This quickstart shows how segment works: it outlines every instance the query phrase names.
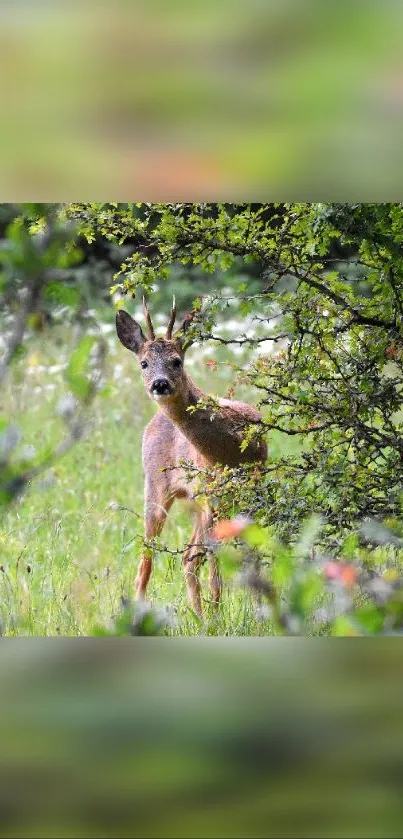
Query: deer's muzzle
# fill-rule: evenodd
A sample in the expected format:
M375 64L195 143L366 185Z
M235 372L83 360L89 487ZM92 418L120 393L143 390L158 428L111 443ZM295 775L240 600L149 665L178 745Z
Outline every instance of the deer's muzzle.
M156 396L168 396L172 394L172 388L169 382L166 378L157 378L152 384L150 390L151 395Z

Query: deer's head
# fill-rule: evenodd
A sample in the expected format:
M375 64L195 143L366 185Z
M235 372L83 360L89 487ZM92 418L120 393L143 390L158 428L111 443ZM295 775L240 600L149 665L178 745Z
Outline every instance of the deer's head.
M122 344L136 355L147 391L152 398L159 400L172 399L180 391L184 375L183 367L185 350L183 344L184 335L192 320L192 315L188 316L178 331L172 334L176 316L175 298L174 300L165 337L156 338L149 311L145 301L144 306L145 318L148 330L148 337L145 336L140 325L125 311L119 310L116 316L116 327L118 336Z

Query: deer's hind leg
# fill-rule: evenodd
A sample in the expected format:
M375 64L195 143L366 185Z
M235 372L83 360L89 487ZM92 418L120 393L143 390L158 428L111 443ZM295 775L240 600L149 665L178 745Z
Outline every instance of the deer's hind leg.
M218 607L220 603L222 591L222 578L220 573L218 561L215 556L209 556L209 582L210 596L214 606Z
M189 544L184 554L183 559L184 571L190 604L195 613L202 618L201 591L200 586L199 573L200 565L205 561L206 551L201 541L202 531L199 513L197 514L195 527Z
M222 591L222 579L219 568L219 564L216 556L211 552L209 552L209 586L210 598L214 606L217 607L220 603ZM206 538L213 525L213 516L212 511L208 508L206 508L203 514L203 531L204 529L203 539L206 540Z
M194 611L202 618L201 592L199 576L200 567L206 559L207 550L206 543L207 532L211 528L212 522L212 517L211 512L207 509L199 511L196 515L195 529L192 535L190 543L183 557L185 577L187 586L190 603ZM210 592L213 603L218 606L221 593L221 578L219 573L217 561L215 557L210 557L209 580Z

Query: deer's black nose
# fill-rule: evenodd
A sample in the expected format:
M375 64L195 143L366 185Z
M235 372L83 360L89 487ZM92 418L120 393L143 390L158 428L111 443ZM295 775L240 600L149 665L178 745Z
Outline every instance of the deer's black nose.
M166 378L161 378L154 380L154 381L151 387L151 393L162 395L169 395L171 392L171 386Z

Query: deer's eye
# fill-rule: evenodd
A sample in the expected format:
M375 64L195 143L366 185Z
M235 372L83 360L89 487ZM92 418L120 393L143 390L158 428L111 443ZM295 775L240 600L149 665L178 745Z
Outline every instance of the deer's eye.
M179 357L175 357L172 362L174 367L178 368L181 367L182 363L182 361Z
M148 362L146 360L142 360L141 363L141 368L146 369L148 366Z

